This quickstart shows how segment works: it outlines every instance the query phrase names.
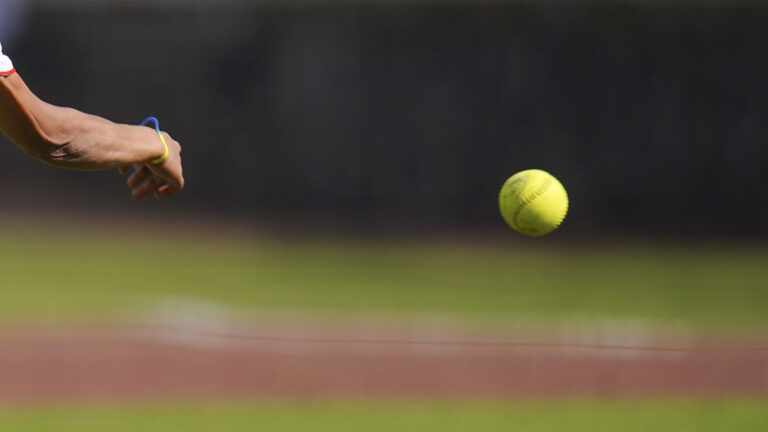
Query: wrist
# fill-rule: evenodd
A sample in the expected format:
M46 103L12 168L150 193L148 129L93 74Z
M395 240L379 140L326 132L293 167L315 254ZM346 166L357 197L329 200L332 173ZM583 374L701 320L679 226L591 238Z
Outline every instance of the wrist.
M135 138L140 144L137 148L137 153L135 159L135 163L148 163L150 164L162 157L165 153L165 146L157 132L153 129L142 126L126 126L130 128L136 133Z
M144 119L140 124L140 126L149 126L150 124L154 125L154 129L160 142L162 143L163 147L163 153L159 156L150 160L151 164L158 165L162 164L168 157L169 155L169 149L168 144L165 137L161 131L159 126L159 122L156 117L151 116Z

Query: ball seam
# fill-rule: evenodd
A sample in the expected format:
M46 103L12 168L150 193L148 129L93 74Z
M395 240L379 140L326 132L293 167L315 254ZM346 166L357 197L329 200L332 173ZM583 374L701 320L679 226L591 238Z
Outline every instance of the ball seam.
M553 230L556 229L561 225L565 218L568 212L570 204L566 196L566 202L565 209L560 218L558 222L554 225Z
M542 195L551 187L552 183L552 178L547 177L545 181L541 186L521 200L520 204L515 210L512 216L512 220L514 224L515 229L519 230L520 229L518 221L518 218L523 209L529 204Z

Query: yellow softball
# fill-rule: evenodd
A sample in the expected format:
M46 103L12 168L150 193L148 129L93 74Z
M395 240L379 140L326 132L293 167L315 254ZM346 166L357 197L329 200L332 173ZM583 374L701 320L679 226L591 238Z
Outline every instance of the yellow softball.
M560 225L564 219L568 210L568 196L562 184L552 175L544 171L536 169L530 169L518 173L512 176L504 183L499 195L499 205L502 216L509 225L518 232L531 236L540 236L550 233Z

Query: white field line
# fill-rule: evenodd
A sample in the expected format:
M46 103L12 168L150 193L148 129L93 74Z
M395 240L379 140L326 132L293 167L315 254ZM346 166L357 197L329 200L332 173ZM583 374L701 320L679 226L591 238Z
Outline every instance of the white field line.
M625 339L619 343L597 343L587 337L580 340L553 340L545 341L523 340L501 340L431 339L410 338L396 339L371 338L361 339L341 339L338 335L323 337L285 337L266 335L255 332L248 334L219 333L180 327L156 326L128 329L125 334L135 338L196 349L220 351L248 351L287 354L341 354L419 356L504 357L553 356L580 358L599 358L633 360L646 359L679 360L691 354L685 347L664 347L656 345L637 345Z
M125 330L131 337L198 349L224 351L254 351L291 354L322 354L349 353L362 355L524 357L535 355L547 355L580 358L599 358L632 360L645 359L677 360L688 356L695 347L690 338L664 336L649 323L634 319L614 320L579 320L543 333L516 331L478 333L447 324L428 320L420 322L412 319L401 322L374 321L369 319L335 321L304 315L293 314L282 316L274 314L262 319L244 321L236 319L229 309L210 303L184 297L170 297L158 303L153 311L140 320L139 325Z

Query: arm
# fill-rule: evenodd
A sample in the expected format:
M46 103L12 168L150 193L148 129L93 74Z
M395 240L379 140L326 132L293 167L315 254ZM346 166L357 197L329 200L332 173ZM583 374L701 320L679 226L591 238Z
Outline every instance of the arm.
M128 184L132 189L132 194L136 199L153 192L158 197L167 197L176 193L184 186L179 143L164 133L170 151L167 159L162 164L154 165L150 161L163 154L164 146L154 130L145 127L117 124L103 118L83 113L74 109L55 106L40 100L26 85L17 72L0 79L0 130L29 155L43 162L56 167L84 170L119 168L121 173L127 174L132 166L135 171L128 177Z

